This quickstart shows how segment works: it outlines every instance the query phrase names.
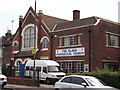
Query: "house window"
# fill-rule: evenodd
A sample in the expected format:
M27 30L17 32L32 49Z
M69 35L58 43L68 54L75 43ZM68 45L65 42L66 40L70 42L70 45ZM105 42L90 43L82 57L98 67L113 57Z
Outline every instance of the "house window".
M66 66L67 72L72 73L74 72L74 62L70 61L68 62L66 62Z
M118 36L110 35L110 46L117 46L118 48Z
M108 36L110 35L106 34L106 46L108 46L109 45L108 40L109 40Z
M18 42L14 42L13 47L13 51L18 51Z
M81 38L82 35L77 34L79 35L75 35L65 36L59 37L59 47L63 47L61 46L67 47L79 45L82 45Z
M62 46L62 38L59 38L59 46Z
M71 37L64 37L64 46L69 46L76 45L76 41L74 36L69 36Z
M82 62L81 61L77 61L77 71L78 73L82 72Z
M118 62L112 62L106 61L104 62L103 63L103 68L106 69L110 70L111 71L118 71L119 67L119 66Z
M58 62L60 66L60 70L63 70L64 69L64 65L63 62Z
M107 32L106 37L106 46L119 47L119 36L111 34L108 34Z
M25 34L23 36L24 48L33 48L34 46L34 27L32 26L30 26L26 28L23 34Z
M40 40L42 50L48 50L48 43L49 45L48 41L49 43L49 38L47 36L43 36L45 37L42 37L41 42Z
M82 35L78 35L78 45L81 45L82 43L82 38L81 40Z
M17 61L16 66L16 71L19 71L20 64L22 64L22 62L21 61Z
M42 42L42 49L47 48L48 48L48 42L47 38L44 38Z

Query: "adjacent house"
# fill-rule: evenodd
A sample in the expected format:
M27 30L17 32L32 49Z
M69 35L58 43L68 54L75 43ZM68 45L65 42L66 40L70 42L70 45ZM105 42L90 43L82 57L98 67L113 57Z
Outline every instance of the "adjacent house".
M7 30L7 34L6 32L4 37L3 35L1 38L1 55L2 59L1 57L2 63L2 73L6 75L7 76L12 76L11 70L12 71L11 69L13 68L10 66L13 66L13 59L11 57L11 49L12 47L11 46L13 37L15 36L13 34L12 36L11 30Z
M11 56L12 62L15 67L16 77L19 70L19 66L20 64L24 64L29 60L33 60L34 56L32 53L32 49L36 49L36 53L35 58L41 60L46 60L51 59L49 60L54 60L60 63L61 68L65 71L67 70L69 73L74 72L74 73L79 72L77 73L83 72L87 72L95 70L97 68L102 69L107 68L111 70L117 70L119 65L118 66L118 62L120 55L120 31L118 27L118 23L101 18L95 16L82 19L80 19L80 11L76 10L73 11L73 20L71 21L66 20L43 14L44 13L40 10L38 14L34 11L32 7L30 7L25 16L25 17L20 16L19 19L19 26L14 36L11 43Z

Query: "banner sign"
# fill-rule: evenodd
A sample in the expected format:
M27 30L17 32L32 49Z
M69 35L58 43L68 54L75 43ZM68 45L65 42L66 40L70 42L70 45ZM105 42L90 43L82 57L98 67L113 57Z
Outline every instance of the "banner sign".
M63 49L57 49L56 52L56 57L70 56L81 56L85 55L85 48L83 47L79 48L75 48Z

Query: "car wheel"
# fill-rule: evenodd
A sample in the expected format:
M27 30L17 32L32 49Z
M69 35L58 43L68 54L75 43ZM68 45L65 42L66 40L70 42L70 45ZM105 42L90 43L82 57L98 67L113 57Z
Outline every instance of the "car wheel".
M47 77L46 82L49 86L50 82L50 79L48 78Z

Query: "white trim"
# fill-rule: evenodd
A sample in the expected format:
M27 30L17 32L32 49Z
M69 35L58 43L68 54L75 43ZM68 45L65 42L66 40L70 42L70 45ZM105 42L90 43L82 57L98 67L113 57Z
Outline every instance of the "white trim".
M17 66L17 62L20 61L23 65L23 63L22 59L18 59L16 60L15 61L14 66Z
M49 38L47 36L43 36L40 41L40 44L43 40L44 39L46 38L48 41L49 43Z
M68 62L79 61L83 62L85 60L55 60L58 62Z
M15 41L18 45L19 44L17 40L15 40L14 42L13 40L12 46L14 46Z
M74 47L82 46L82 44L78 44L80 45L76 45L66 46L60 46L57 48L63 48Z
M112 34L113 35L120 36L120 34L118 34L106 31L107 34Z
M120 47L116 46L105 45L107 46L105 47L114 48L120 48Z
M43 20L42 21L42 22L48 30L50 33L50 30Z
M41 27L48 36L50 36L48 34L42 25L41 26Z
M94 24L92 25L96 25L95 26L99 24L100 20L101 19L97 19L97 22Z
M27 15L22 24L22 27L30 13L32 14L32 16L36 19L37 23L38 21L34 14L30 11L29 11Z
M26 29L27 28L31 26L34 27L36 25L33 24L30 24L26 25L23 29L21 34L22 38L22 49L20 49L24 51L25 50L30 50L34 48L35 47L31 48L24 48L24 41L23 40L24 36L24 32ZM38 27L36 26L36 44L35 48L37 48L37 44L38 34Z
M63 29L61 29L53 32L58 32L66 30L75 29L79 28L88 27L93 25L95 24L91 24L87 25L75 27Z
M49 49L48 48L45 48L41 49L41 51L45 51Z
M20 51L19 50L17 51L13 51L14 54L16 54Z
M14 55L15 54L19 52L19 48L17 51L14 51L14 44L17 43L19 47L19 44L17 40L15 40L15 42L14 40L12 44L13 50Z
M25 64L26 61L31 60L33 59L30 58L26 58L23 63Z
M52 30L52 33L54 31L57 26L57 25L56 23Z
M79 35L83 35L83 33L78 33L80 34L74 34L70 35L60 36L57 38L67 37Z
M106 60L102 60L102 62L118 62L118 61Z

